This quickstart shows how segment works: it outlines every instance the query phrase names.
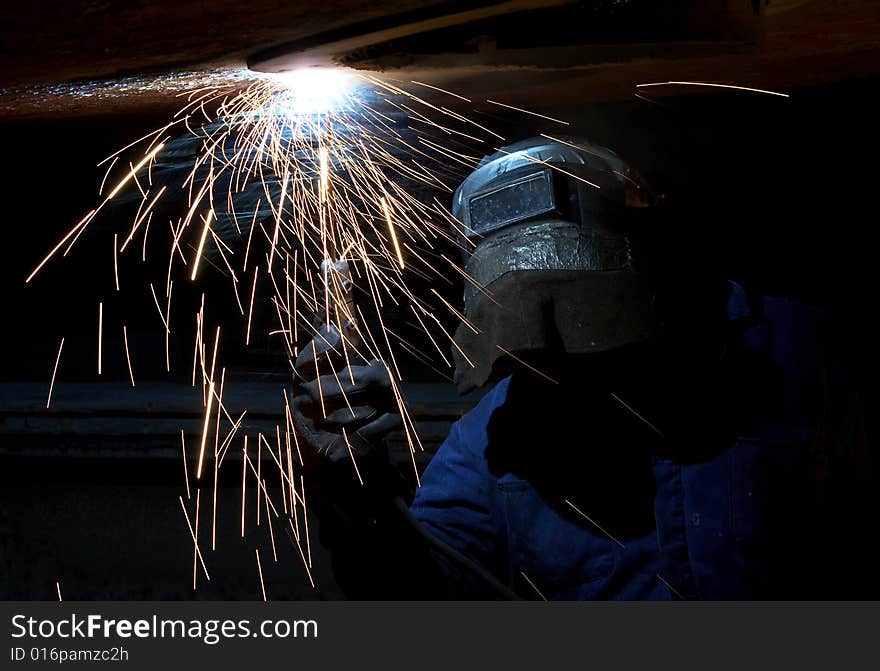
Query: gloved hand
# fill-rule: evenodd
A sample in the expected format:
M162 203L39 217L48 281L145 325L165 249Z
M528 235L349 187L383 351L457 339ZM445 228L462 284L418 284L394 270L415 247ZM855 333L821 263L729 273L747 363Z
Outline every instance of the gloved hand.
M341 337L336 328L323 325L300 353L295 363L297 379L291 409L291 417L302 457L305 482L320 522L320 540L326 548L345 554L344 548L372 545L365 540L377 526L379 520L394 517L394 499L412 497L408 485L389 459L383 439L401 420L388 371L378 359L366 363L348 344L344 351Z
M352 476L363 476L350 462L353 455L359 468L361 463L381 459L388 461L382 446L383 438L400 424L401 418L386 366L377 359L367 362L347 342L344 349L339 331L332 325L321 325L313 339L302 349L295 363L296 375L299 381L295 386L291 410L292 421L297 434L306 470L318 473L351 471Z
M389 460L382 439L402 421L387 367L377 359L366 363L350 346L345 351L337 328L322 325L294 362L297 378L291 414L306 472L306 482L319 519L320 541L332 553L335 579L351 599L412 598L415 593L434 600L450 594L446 574L430 552L442 546L448 561L465 563L467 570L480 572L469 559L430 536L408 511L406 502L413 497L408 484Z

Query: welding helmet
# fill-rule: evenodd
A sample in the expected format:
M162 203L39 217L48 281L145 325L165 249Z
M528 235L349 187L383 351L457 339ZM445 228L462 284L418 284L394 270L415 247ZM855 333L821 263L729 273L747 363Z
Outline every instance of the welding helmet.
M464 256L463 264L467 278L464 294L464 320L454 335L455 381L462 394L506 373L512 359L526 360L539 351L567 355L606 352L655 339L659 326L650 274L640 261L639 235L649 223L656 199L641 177L614 152L576 137L537 138L512 144L485 158L455 191L452 211Z

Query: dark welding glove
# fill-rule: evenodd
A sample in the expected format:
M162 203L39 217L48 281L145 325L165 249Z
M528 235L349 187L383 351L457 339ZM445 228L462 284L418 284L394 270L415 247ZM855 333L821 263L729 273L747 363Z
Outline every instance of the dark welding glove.
M367 361L343 339L335 326L321 325L314 337L301 351L295 363L296 377L291 416L302 456L305 476L322 517L322 537L337 528L348 530L351 525L369 524L397 496L409 497L409 487L389 460L384 438L402 422L388 369L378 360Z
M348 346L344 349L340 335L335 326L321 326L313 339L302 349L295 363L295 369L298 380L293 401L294 425L319 462L335 463L352 456L365 457L391 431L400 425L401 420L389 373L385 365L375 358L367 363L354 347Z
M460 576L462 570L449 560L439 563L434 554L437 544L408 511L408 502L412 500L412 489L389 459L383 438L402 421L388 368L378 360L366 361L350 347L343 348L343 338L335 327L319 326L315 337L303 348L295 363L298 379L291 412L300 447L313 508L318 513L321 545L331 551L335 579L349 598L364 599L445 598L452 593L449 584L467 584Z

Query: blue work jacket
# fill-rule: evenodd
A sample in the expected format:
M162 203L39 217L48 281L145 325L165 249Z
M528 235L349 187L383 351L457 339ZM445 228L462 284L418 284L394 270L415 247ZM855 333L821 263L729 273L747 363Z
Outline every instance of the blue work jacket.
M733 284L726 306L727 319L744 324L739 333L744 349L760 354L775 372L775 403L742 435L733 435L721 449L689 459L678 454L651 454L646 461L649 475L641 486L652 500L645 524L621 533L598 514L570 499L554 500L528 479L492 466L488 457L491 423L506 403L512 378L501 380L474 408L459 420L426 469L411 510L428 531L475 561L526 597L553 599L731 599L808 596L818 575L809 560L813 538L810 527L815 455L813 436L820 396L819 310L782 299L765 298L750 308L742 288ZM485 596L478 584L464 576L450 588L450 596L464 598ZM504 421L516 424L548 420L515 412ZM762 394L763 379L753 379L753 393ZM583 427L582 439L589 450L590 427ZM506 435L515 443L518 430L515 425ZM536 445L534 449L554 449L552 445Z

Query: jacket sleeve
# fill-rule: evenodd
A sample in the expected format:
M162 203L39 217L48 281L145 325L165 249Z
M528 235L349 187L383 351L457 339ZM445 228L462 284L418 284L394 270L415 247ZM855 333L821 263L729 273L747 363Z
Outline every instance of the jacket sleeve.
M426 469L410 511L430 534L461 553L488 571L503 583L508 583L505 546L505 530L495 480L489 473L483 453L485 429L485 407L479 407L452 426L451 432ZM445 578L447 594L450 598L493 598L497 596L476 575L456 565L435 550L432 554Z
M368 507L373 512L352 524L352 509L364 509L364 505L327 508L321 516L322 542L332 552L335 578L348 597L362 599L491 599L499 597L485 580L431 545L406 517L391 504L392 496L374 491ZM424 531L454 549L506 584L504 529L496 500L496 487L483 457L487 420L494 408L491 391L476 408L454 424L449 435L431 461L423 475L410 511Z

